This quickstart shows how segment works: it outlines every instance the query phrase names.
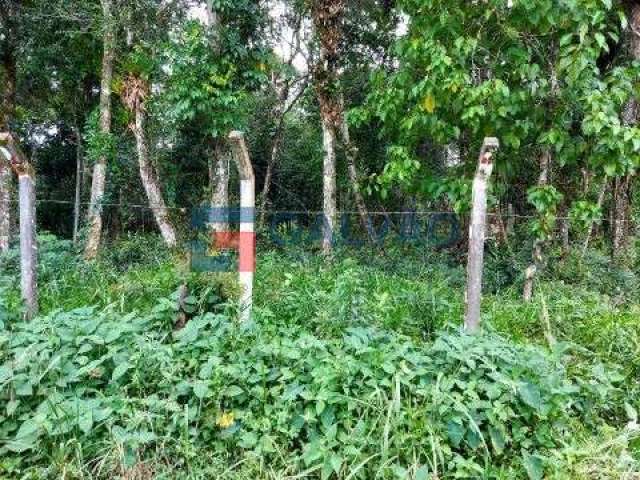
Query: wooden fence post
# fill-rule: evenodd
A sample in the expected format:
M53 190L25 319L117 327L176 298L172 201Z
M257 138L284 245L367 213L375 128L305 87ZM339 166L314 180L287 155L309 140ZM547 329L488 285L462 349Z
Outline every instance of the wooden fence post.
M473 184L472 197L472 209L469 230L469 236L466 297L465 330L471 333L475 333L479 330L480 322L480 310L482 290L482 277L487 207L487 183L493 169L493 154L499 147L499 141L495 138L485 138L483 143Z
M229 135L234 158L239 172L240 182L240 226L239 249L239 282L241 287L240 310L240 321L245 322L251 318L253 282L255 267L255 249L256 245L255 238L255 179L253 169L243 133L238 131L233 131Z
M12 135L8 133L0 133L0 151L11 164L13 169L18 176L19 188L20 243L21 263L21 291L23 300L25 304L25 318L30 320L37 314L38 306L37 281L37 251L36 228L35 179L34 169L19 148Z

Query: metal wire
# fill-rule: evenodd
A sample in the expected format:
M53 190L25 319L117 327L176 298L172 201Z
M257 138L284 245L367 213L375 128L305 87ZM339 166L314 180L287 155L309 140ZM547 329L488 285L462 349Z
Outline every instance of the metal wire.
M161 210L167 210L178 211L182 213L186 213L196 206L184 207L153 207L143 204L117 203L103 203L95 205L101 207L108 207L131 208L150 211ZM443 210L420 210L412 211L368 211L367 213L371 215L383 216L396 215L448 215L455 214L455 212ZM325 213L320 210L276 210L255 208L255 212L264 212L274 214L318 215ZM540 218L536 215L530 215L486 212L488 217L532 219ZM35 203L42 204L48 204L75 205L75 201L51 199L37 199ZM336 215L345 214L359 215L359 212L355 210L337 210ZM564 216L556 216L555 220L569 221L572 217ZM8 201L0 201L0 204L18 204L18 200L10 200ZM612 221L603 217L602 219L598 220L602 223L608 223ZM80 202L79 205L86 206L91 206L91 202ZM632 220L616 220L619 222L630 223Z

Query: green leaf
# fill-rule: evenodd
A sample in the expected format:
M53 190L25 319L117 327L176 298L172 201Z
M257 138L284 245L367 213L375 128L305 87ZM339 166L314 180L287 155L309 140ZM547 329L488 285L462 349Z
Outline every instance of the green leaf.
M93 415L91 409L85 407L85 410L81 412L78 421L78 426L83 433L88 434L91 430L93 426Z
M500 454L504 450L505 444L505 438L501 430L493 426L490 426L489 430L491 441L496 453Z
M111 382L115 382L119 379L128 371L131 366L128 362L124 362L120 364L113 370L113 371L111 379Z
M638 415L636 410L633 406L626 402L625 402L624 406L625 410L627 416L630 421L637 422L638 418Z
M240 447L246 449L250 449L255 447L258 441L257 435L253 432L245 432L241 435L239 443Z
M244 392L243 389L236 385L231 385L225 389L225 395L229 397L233 397L241 395Z
M459 446L464 436L465 432L465 428L459 423L451 419L447 424L447 433L449 438L455 447Z
M40 425L33 419L26 419L21 425L14 440L7 445L11 451L20 453L35 447L39 435L41 431Z
M331 466L332 466L333 471L338 475L340 471L343 463L343 458L340 456L336 454L332 454L329 461Z
M523 464L528 475L530 480L542 480L544 473L543 466L543 462L542 458L536 455L531 455L524 451L522 452L523 460Z
M524 382L526 383L521 384L518 390L521 398L524 402L524 403L538 411L540 411L542 407L542 403L541 394L539 388L535 385L529 382Z
M202 399L208 397L209 393L208 383L204 381L196 381L193 387L194 394L195 394L198 399Z
M416 472L414 478L414 480L428 480L428 476L429 472L428 468L426 465L422 465L424 466L419 467Z
M0 367L0 383L4 383L5 382L11 378L13 374L12 370L9 366L3 365L1 366Z

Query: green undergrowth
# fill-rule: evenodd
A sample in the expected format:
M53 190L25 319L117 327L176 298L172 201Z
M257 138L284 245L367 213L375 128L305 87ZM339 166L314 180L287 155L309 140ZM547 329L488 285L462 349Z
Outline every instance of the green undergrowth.
M156 247L156 240L134 237L112 247L97 262L85 263L71 245L48 236L42 240L40 272L41 315L29 323L22 322L18 303L16 253L10 253L0 266L0 479L198 479L202 478L471 479L609 479L634 478L640 473L637 416L639 345L638 305L626 300L635 287L616 282L617 274L609 272L612 286L593 287L581 275L560 273L582 271L587 267L570 257L549 269L538 285L533 303L522 303L517 268L490 252L487 261L487 294L483 307L484 334L473 338L459 332L463 311L464 267L453 254L400 247L374 251L338 251L330 260L308 252L260 251L256 279L254 321L238 326L232 275L195 275L187 272L185 257ZM190 292L181 308L188 318L185 328L177 330L178 287L187 283Z

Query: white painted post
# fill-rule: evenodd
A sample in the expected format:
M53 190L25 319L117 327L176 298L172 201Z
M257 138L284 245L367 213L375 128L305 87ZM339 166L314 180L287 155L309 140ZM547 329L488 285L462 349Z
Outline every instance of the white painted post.
M466 301L465 330L471 333L475 333L479 330L480 322L482 287L482 279L487 207L487 183L493 169L493 154L499 147L499 141L495 138L485 138L483 143L473 184L472 197L472 209L469 230Z
M20 240L21 268L21 291L23 300L25 304L25 319L30 320L37 314L38 306L37 277L37 251L36 228L35 185L35 174L32 166L20 150L12 135L8 133L0 133L0 152L11 164L18 177L19 190Z
M240 226L239 249L239 282L242 290L240 300L240 321L245 322L251 318L253 283L255 264L255 177L243 133L238 131L232 131L229 136L235 161L239 172L240 182Z

